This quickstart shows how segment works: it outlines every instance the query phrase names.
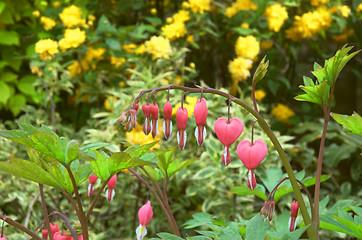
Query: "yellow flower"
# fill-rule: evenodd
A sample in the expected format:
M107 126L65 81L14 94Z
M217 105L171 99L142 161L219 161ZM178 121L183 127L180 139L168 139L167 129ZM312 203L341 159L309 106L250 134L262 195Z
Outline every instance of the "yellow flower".
M156 15L157 13L157 9L156 8L152 8L150 11L152 15Z
M242 28L249 29L249 24L247 23L242 23L241 26Z
M205 12L203 11L208 11L210 10L210 6L211 0L189 0L189 8L190 8L192 12L197 13L203 14Z
M192 68L195 68L195 64L196 63L192 62L188 65Z
M311 4L311 5L316 6L318 6L322 4L325 4L331 0L310 0Z
M90 14L89 14L87 18L88 18L88 21L95 21L96 19L96 17L94 15Z
M146 41L144 45L145 45L145 51L150 54L152 55L152 59L154 60L158 58L163 58L168 59L170 54L172 53L172 51L170 43L168 39L161 36L152 36L150 40Z
M271 48L271 46L272 48L274 43L271 39L271 41L263 41L265 40L261 41L260 45L261 49L265 51Z
M361 12L362 10L362 3L360 3L357 7L356 11L359 12Z
M56 27L56 23L55 20L52 19L44 16L43 15L40 19L40 21L43 25L43 26L46 31L51 30L55 25Z
M120 81L118 85L119 85L120 88L124 88L126 85L127 84L123 81Z
M146 49L144 44L140 44L142 45L139 45L135 51L136 56L137 55L140 55L144 53Z
M279 104L272 109L271 114L275 116L276 119L280 121L285 123L289 123L288 119L293 116L295 115L294 111L287 106L279 103Z
M173 22L173 21L172 17L167 17L166 19L166 23L168 23L168 24Z
M173 84L181 86L183 83L183 79L181 75L177 75L174 80Z
M233 81L235 83L239 82L239 81L247 79L250 75L250 70L252 66L252 60L244 58L245 57L239 57L237 58L236 58L232 61L229 62L228 68L230 73Z
M81 45L80 44L84 43L86 39L86 35L84 31L80 30L80 28L75 28L77 29L66 29L65 31L64 38L59 41L59 45L62 50L65 50L71 48L76 48Z
M93 47L88 47L87 52L85 54L85 60L89 63L91 63L94 59L98 60L102 60L103 59L102 55L106 52L106 49L104 48L98 48L94 49Z
M81 14L82 16L82 12L80 8L74 5L72 5L70 6L63 9L63 10L59 15L59 16L65 27L70 28L80 25L85 25L85 19L82 19Z
M160 120L159 123L158 132L155 138L154 137L153 139L151 134L145 135L141 124L137 124L136 128L135 128L130 132L126 132L126 138L129 144L133 145L138 144L143 145L151 143L157 141L161 139L159 136L162 136L162 124ZM160 147L160 143L158 143L152 148L158 148Z
M181 37L185 36L186 32L185 24L181 22L175 22L164 26L161 28L162 34L163 35L170 40L174 40Z
M31 70L32 73L35 74L36 74L40 77L42 77L42 73L39 68L40 67L34 66L30 66Z
M237 40L235 46L235 50L236 54L238 57L242 57L250 59L254 59L258 54L260 50L260 44L258 40L253 36L250 35L245 37L240 36Z
M110 62L113 66L114 64L116 68L120 67L122 64L126 62L126 59L124 57L118 58L117 58L113 56L111 56L110 61Z
M348 18L349 14L350 14L351 10L347 5L341 5L343 6L339 6L338 9L340 13L344 18Z
M346 31L345 30L343 34L335 35L332 36L333 40L339 43L347 43L348 37L354 34L354 30L352 29L350 29Z
M184 10L180 10L175 14L174 14L172 18L174 22L181 22L183 23L189 20L190 19L189 12L189 11Z
M267 18L268 25L269 29L275 32L279 32L281 27L286 19L288 18L288 14L286 8L287 7L284 7L278 3L277 3L266 8L264 14Z
M257 10L257 6L254 4L252 0L235 0L237 1L233 2L231 6L226 8L225 15L226 16L229 18L233 17L236 14L240 11L242 11Z
M53 4L54 9L55 8L59 8L61 6L61 2L59 1L55 1Z
M186 41L190 43L194 43L195 42L194 37L193 35L188 35L186 39Z
M131 44L123 44L122 47L126 52L130 53L134 53L134 52L137 47L137 45L133 43L129 43Z
M188 113L188 117L192 116L194 113L194 107L198 99L198 97L194 97L186 96L185 100L183 104L183 107L187 109ZM181 102L180 102L176 104L174 108L173 106L172 115L175 116L177 112L177 110L180 106L181 108Z
M255 93L255 98L257 101L261 101L266 95L266 93L262 90L256 90Z
M332 19L329 11L324 7L320 7L312 12L308 12L300 16L295 16L295 21L292 27L286 30L287 38L291 39L295 41L302 39L309 38L323 29L327 29L331 25Z
M82 61L81 59L81 66L78 61L73 61L73 63L68 66L67 69L69 72L69 77L72 78L76 76L77 75L82 73L82 71L85 71L89 69L89 65L87 61L83 59Z
M38 18L40 15L40 11L38 10L36 10L32 12L32 15L36 18Z
M110 95L106 97L108 98L104 101L104 107L109 111L111 111L114 107L115 109L116 104L118 100L118 98L114 96Z
M35 45L35 52L39 54L41 59L45 60L50 59L54 56L53 55L59 52L58 49L58 43L55 41L51 39L41 39L43 40L39 40Z

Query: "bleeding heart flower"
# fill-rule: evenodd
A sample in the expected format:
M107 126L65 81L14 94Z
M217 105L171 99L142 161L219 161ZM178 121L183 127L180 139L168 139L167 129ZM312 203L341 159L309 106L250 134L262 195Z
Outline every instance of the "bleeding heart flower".
M145 122L143 126L143 133L144 131L145 135L148 135L151 131L151 121L150 117L151 111L151 105L147 104L143 104L142 107L142 111L144 112L145 116Z
M228 122L226 118L222 117L215 121L214 128L216 134L221 143L224 145L224 149L222 157L222 162L226 167L229 163L230 165L231 158L229 150L229 146L234 143L241 134L243 130L243 123L239 118L235 117L230 120L230 122Z
M98 178L94 173L93 175L89 177L89 181L88 192L88 197L92 196L93 192L94 185L96 181Z
M1 233L0 232L0 240L7 240L4 236L3 238Z
M57 232L61 231L60 230L59 226L55 223L55 224L50 223L50 225L51 231L53 235Z
M151 107L151 112L150 110L151 116L151 129L152 137L155 138L157 134L158 130L158 115L159 111L158 106L157 104L152 104Z
M42 229L42 232L43 240L47 240L48 232L48 230L46 229ZM1 238L0 238L0 240L3 239ZM1 233L0 236L1 237Z
M288 225L289 229L290 232L294 231L296 227L297 223L296 218L297 218L299 206L297 201L295 199L292 203L291 208L291 214Z
M256 169L265 157L267 153L267 146L265 142L261 140L256 140L253 145L247 140L242 140L238 145L237 149L237 153L240 159L243 163L248 170L249 168L248 176L248 180L247 185L251 190L255 189L256 185L256 181L254 171L255 167Z
M163 129L165 138L168 139L170 137L172 130L172 106L168 100L163 107L164 116Z
M115 194L114 188L115 188L117 180L117 174L115 174L115 175L111 177L111 178L107 184L108 188L106 191L106 196L109 203L113 198Z
M201 98L203 99L198 99L195 105L194 109L194 113L196 125L197 126L195 130L195 135L198 145L200 146L202 145L204 140L205 140L206 134L206 130L205 126L206 124L206 120L208 113L207 106L205 98Z
M188 114L188 112L186 108L179 107L176 114L176 120L178 132L177 133L177 140L181 150L183 150L185 147L186 143L187 135L185 130L187 126Z
M152 218L153 216L153 211L151 206L151 202L148 200L146 204L141 207L138 212L139 221L140 225L137 227L136 232L137 236L137 240L142 240L145 235L146 237L147 231L146 226Z

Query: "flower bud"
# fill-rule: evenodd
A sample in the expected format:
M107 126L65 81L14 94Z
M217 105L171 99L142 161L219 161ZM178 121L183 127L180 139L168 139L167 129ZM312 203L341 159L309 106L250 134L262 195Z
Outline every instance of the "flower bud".
M197 126L195 130L195 135L198 145L201 146L206 136L206 130L205 126L206 124L206 120L208 112L205 98L201 98L203 99L198 99L195 105L194 109L194 113L196 125Z
M151 112L150 110L151 116L151 129L152 137L155 138L157 134L158 130L158 115L159 111L158 106L157 104L152 104L151 107Z
M138 212L139 221L140 225L137 227L136 232L137 236L137 240L142 240L145 235L146 237L147 231L146 226L152 218L153 216L153 211L151 206L151 202L148 200L146 204L141 207Z
M168 139L170 136L172 132L172 106L169 101L167 101L163 108L164 116L163 129L165 138Z
M176 120L178 132L177 133L177 140L181 150L182 150L185 148L187 136L186 131L188 117L188 113L186 108L179 107L176 114Z
M142 107L142 111L144 112L145 118L145 122L143 126L143 133L144 131L145 135L148 135L151 131L151 121L150 117L151 113L151 105L147 104L143 104Z
M298 211L299 207L298 202L294 200L291 206L291 214L288 225L289 229L290 232L294 231L296 227L297 223L296 218L297 220Z
M107 184L108 188L106 191L106 196L109 203L113 198L115 194L114 188L115 188L117 180L117 174L113 175L115 176L112 176L110 180L109 180Z
M94 185L96 181L98 178L94 173L93 175L89 177L89 181L88 192L88 197L92 196L93 192Z

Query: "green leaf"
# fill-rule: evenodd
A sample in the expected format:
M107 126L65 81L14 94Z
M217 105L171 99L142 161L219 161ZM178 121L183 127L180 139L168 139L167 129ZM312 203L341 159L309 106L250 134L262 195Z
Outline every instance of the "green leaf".
M7 162L0 162L0 171L2 171L9 174L32 181L54 187L59 188L59 186L55 180L53 179L51 175L40 167L39 164L29 161L22 159L12 158Z
M233 229L227 228L222 228L220 232L220 239L227 240L243 240L242 237L241 237L239 232L235 232Z
M112 175L120 170L130 168L132 168L140 166L153 165L154 163L155 162L146 161L136 157L133 158L132 159L130 155L124 152L119 152L112 154L112 155L109 160L109 166L108 168Z
M1 29L0 30L0 45L5 45L9 46L10 45L19 45L20 42L19 39L18 33L14 31L8 31Z
M235 187L233 187L231 188L231 192L235 194L237 194L241 196L252 195L254 195L260 198L265 201L267 198L267 196L262 192L258 189L250 190L247 186L243 185Z
M268 225L268 221L265 221L264 216L261 216L258 214L255 216L250 220L248 222L246 226L246 235L245 240L264 240L265 237L267 233Z
M338 222L342 224L350 230L352 236L358 238L358 239L362 239L362 232L355 223L344 218L337 216L333 216Z
M57 138L52 135L47 133L43 133L39 132L40 133L32 133L30 137L33 143L29 146L43 153L53 157L59 161L63 163L65 163L65 157L62 150Z
M120 45L119 40L118 40L115 38L107 38L106 37L105 42L110 49L116 50L120 51L121 50L121 46Z
M159 167L165 176L167 172L170 164L173 158L175 150L176 150L176 146L171 148L170 149L161 151L162 150L157 151L158 167Z
M82 151L86 153L89 152L94 151L92 150L96 150L103 147L110 145L109 143L99 142L95 143L89 144L81 148Z
M105 15L102 15L99 20L98 22L98 26L96 30L97 35L98 34L105 33L117 33L117 29L113 26Z
M281 169L276 167L272 167L274 168L267 168L266 171L265 178L262 178L262 181L264 185L265 185L269 192L271 192L274 188L275 186L278 182L283 176L283 173Z
M310 225L306 226L305 226L299 229L295 230L291 232L286 232L283 236L281 240L298 240L302 234L306 231L309 226L310 228Z
M10 98L8 104L9 107L14 116L16 116L20 113L23 106L25 106L26 102L26 97L25 99L24 95L18 94L16 94Z
M92 153L96 155L95 158L95 160L91 160L90 162L92 169L93 173L103 181L106 181L110 175L108 168L108 163L109 157L105 156L99 152L95 150Z
M331 113L331 115L336 122L344 126L346 129L345 131L348 133L354 134L362 137L362 118L358 113L354 112L351 116L334 113Z
M68 142L66 148L66 163L69 164L73 161L79 158L79 145L78 141L74 140L72 140Z
M16 83L18 78L18 75L10 71L5 71L7 72L2 73L0 77L0 82L7 82Z
M37 94L34 87L33 88L33 84L36 78L37 77L29 75L21 78L20 80L17 84L17 89L18 87L19 91L27 95L31 95L29 96L35 95Z
M9 86L5 83L0 81L0 103L6 104L6 103L8 100L11 94L11 91Z
M157 235L163 239L172 240L185 240L182 238L169 233L161 232L163 233L158 233Z
M169 177L170 177L180 170L190 165L196 160L199 158L192 158L194 159L190 159L182 161L178 160L172 161L167 170L167 173Z

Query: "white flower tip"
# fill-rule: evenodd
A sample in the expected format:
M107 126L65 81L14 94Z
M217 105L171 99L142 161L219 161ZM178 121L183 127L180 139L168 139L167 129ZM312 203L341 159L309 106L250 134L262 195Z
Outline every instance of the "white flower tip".
M147 230L145 226L139 225L136 230L137 238L137 240L142 240L147 234Z
M107 189L106 192L106 197L109 203L114 197L115 195L115 192L113 188L109 194L109 189Z

